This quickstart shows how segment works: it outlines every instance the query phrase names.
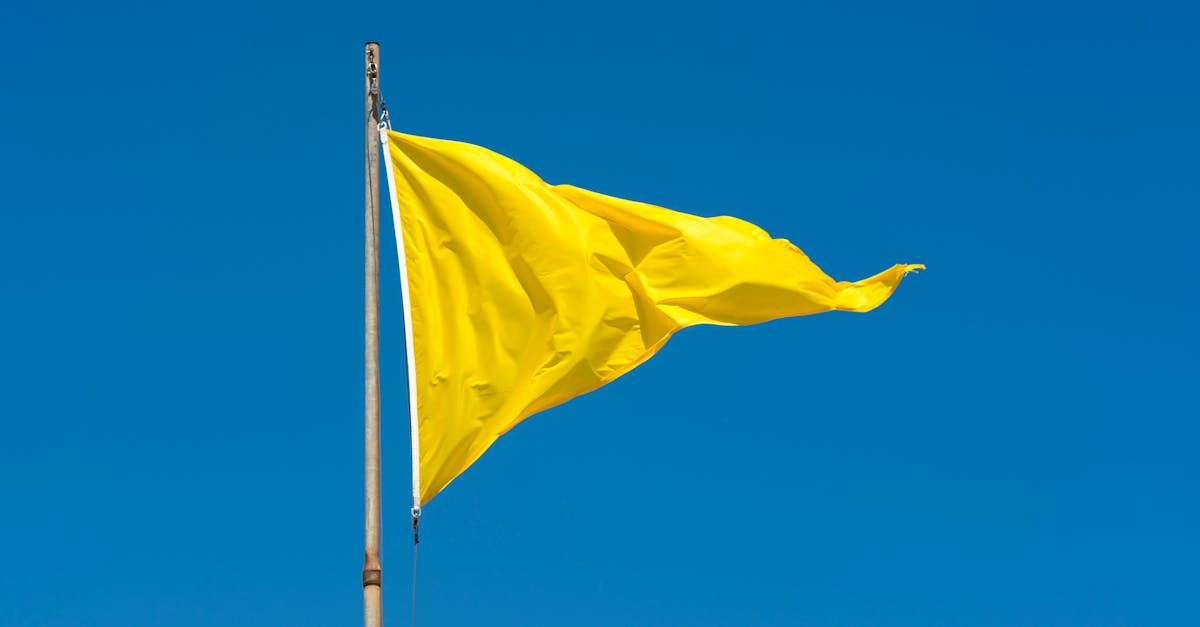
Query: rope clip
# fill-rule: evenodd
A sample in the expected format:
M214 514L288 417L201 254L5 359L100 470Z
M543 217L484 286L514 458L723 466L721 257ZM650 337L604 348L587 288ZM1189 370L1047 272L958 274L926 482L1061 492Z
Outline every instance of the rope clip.
M379 124L378 126L379 130L391 129L390 120L386 105L381 95L379 98ZM419 517L419 508L414 508L416 513L415 515Z

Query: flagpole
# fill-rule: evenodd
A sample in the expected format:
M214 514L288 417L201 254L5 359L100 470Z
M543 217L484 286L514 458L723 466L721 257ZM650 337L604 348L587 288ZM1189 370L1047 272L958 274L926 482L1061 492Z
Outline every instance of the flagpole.
M365 559L362 574L364 613L364 627L382 627L380 540L380 386L378 352L378 277L379 209L378 205L379 179L379 112L379 44L369 41L365 46L366 109L365 244L365 521Z

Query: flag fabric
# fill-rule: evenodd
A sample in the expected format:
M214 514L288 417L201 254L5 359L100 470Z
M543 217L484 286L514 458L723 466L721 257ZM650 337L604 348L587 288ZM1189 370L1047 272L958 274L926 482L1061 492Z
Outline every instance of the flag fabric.
M924 266L899 264L861 282L835 282L788 240L774 239L756 225L731 217L704 218L565 185L550 185L515 161L478 146L387 131L383 137L407 280L416 402L415 496L424 505L477 459L500 436L527 417L606 384L650 358L678 329L697 324L738 325L834 310L866 312L886 301L905 274Z

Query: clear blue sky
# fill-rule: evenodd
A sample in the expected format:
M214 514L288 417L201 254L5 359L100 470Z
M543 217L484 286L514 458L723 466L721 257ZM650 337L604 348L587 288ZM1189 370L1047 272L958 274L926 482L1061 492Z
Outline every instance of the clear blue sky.
M398 130L482 144L525 163L545 178L703 215L735 214L795 242L837 279L859 279L900 261L928 264L877 312L796 318L741 329L690 328L630 376L521 424L427 507L421 555L419 616L423 625L614 626L1200 625L1200 424L1193 270L1200 203L1200 10L1194 2L786 3L489 3L267 4L220 1L189 4L20 3L4 11L0 43L0 626L359 625L362 537L362 42L381 41L384 90ZM385 248L383 283L385 610L390 625L407 624L409 611L408 444L396 251Z

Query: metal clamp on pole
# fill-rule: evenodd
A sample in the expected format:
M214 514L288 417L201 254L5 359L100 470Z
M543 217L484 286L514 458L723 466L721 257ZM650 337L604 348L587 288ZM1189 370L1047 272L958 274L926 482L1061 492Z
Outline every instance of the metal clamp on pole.
M373 585L376 586L381 586L381 569L364 569L362 573L362 585L365 587Z
M369 94L376 97L379 93L378 68L377 63L373 62L368 62L367 71L367 75L369 82Z

